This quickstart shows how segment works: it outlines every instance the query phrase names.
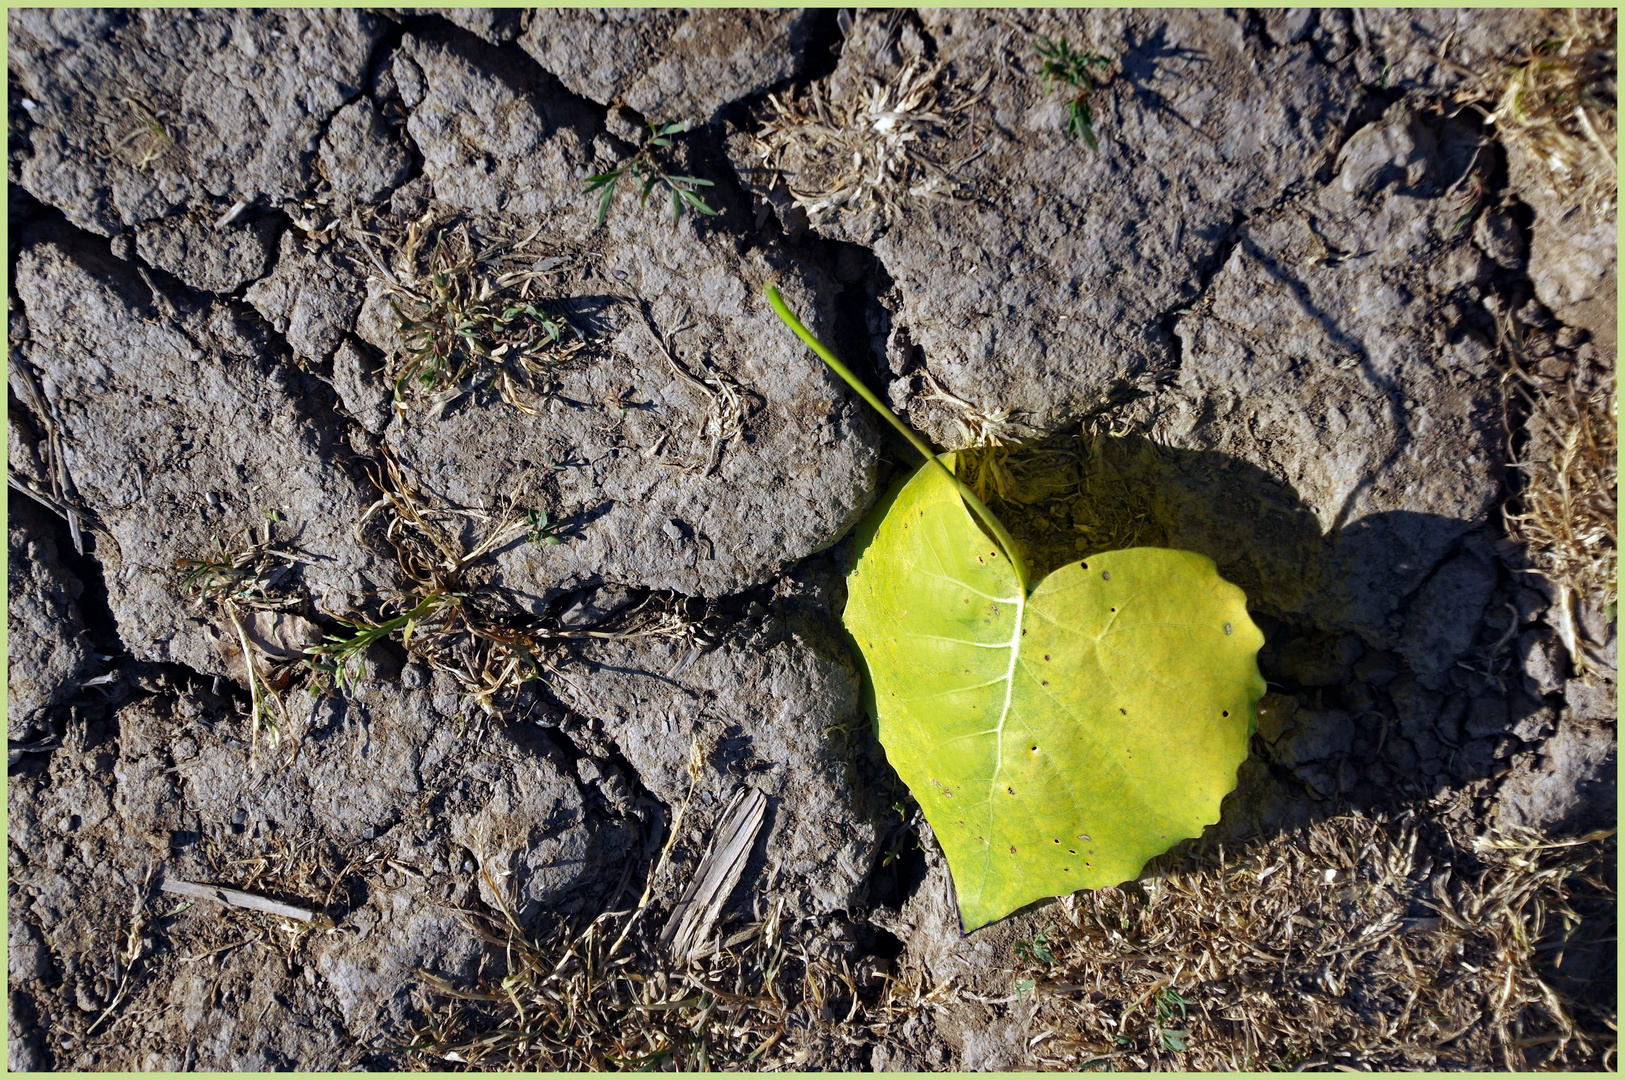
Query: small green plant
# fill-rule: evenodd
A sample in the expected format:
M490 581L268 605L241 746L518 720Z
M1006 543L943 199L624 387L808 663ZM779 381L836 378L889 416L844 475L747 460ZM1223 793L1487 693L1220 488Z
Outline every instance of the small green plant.
M882 867L888 866L902 857L906 850L918 850L920 846L917 826L921 816L917 807L912 814L907 812L901 801L892 803L892 809L898 814L901 824L881 862Z
M1054 965L1055 959L1047 939L1047 933L1055 928L1053 924L1035 933L1031 941L1018 941L1014 943L1014 951L1018 959L1027 962L1040 962L1046 965Z
M130 96L121 96L118 100L127 107L136 119L138 126L121 140L120 146L130 146L134 150L136 168L144 168L169 150L174 144L174 139L158 117L140 101Z
M546 511L542 509L526 509L526 519L528 523L527 539L533 544L554 546L563 543L557 532L562 523L551 522Z
M669 191L674 224L680 219L685 209L711 216L718 214L696 192L697 188L714 186L712 180L671 174L657 160L656 151L672 146L671 136L687 130L687 124L672 123L663 125L651 125L651 135L632 157L622 162L615 170L588 177L584 194L600 192L595 227L604 225L619 182L629 175L633 182L641 185L640 205L646 204L655 187L662 185Z
M364 654L372 645L398 631L402 632L403 643L409 642L415 623L459 604L458 598L438 592L432 592L425 596L408 612L375 625L363 622L340 619L336 620L355 632L347 636L327 634L322 643L306 649L311 667L332 677L341 687L352 691L361 673L361 661Z
M255 571L242 565L227 551L223 542L216 538L218 556L178 560L175 570L180 577L180 585L183 591L207 599L225 599L241 591L246 583L252 583L257 577Z
M391 301L405 346L395 379L396 401L406 397L413 384L431 394L443 393L484 367L507 401L533 414L513 393L516 379L528 386L546 369L556 365L570 350L562 346L566 325L531 301L510 301L494 296L489 282L476 281L469 266L445 266L439 241L430 259L430 295L405 308Z
M1077 92L1068 105L1068 133L1081 138L1092 151L1098 148L1092 125L1093 116L1088 97L1098 84L1091 68L1104 69L1110 66L1111 60L1091 52L1073 50L1064 36L1056 43L1041 35L1035 47L1044 62L1041 69L1047 93L1052 93L1058 83L1076 88Z
M1184 1052L1190 1035L1189 1029L1183 1026L1186 1022L1188 1001L1171 987L1166 987L1158 993L1156 1001L1157 1025L1163 1049L1172 1052Z
M222 540L214 538L215 552L202 557L177 560L175 567L181 591L195 598L198 604L233 604L242 608L261 610L286 610L296 602L280 589L284 580L302 560L296 556L277 550L270 538L261 543L248 536L241 551L230 552Z

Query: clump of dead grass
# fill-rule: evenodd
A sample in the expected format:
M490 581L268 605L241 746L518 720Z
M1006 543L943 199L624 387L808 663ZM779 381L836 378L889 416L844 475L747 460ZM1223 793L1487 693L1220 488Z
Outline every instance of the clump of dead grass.
M560 252L539 226L523 237L488 231L433 209L398 233L387 226L376 232L364 226L357 212L339 233L372 268L371 278L393 309L399 343L386 359L385 373L394 385L396 410L404 412L414 404L437 412L466 394L489 389L524 415L540 415L535 402L546 395L550 374L586 347L586 337L546 294L555 277L567 267L571 257ZM335 220L330 227L338 230L345 222Z
M210 618L220 652L231 665L241 664L250 696L250 761L256 763L261 727L266 729L270 747L276 747L289 716L281 696L305 658L303 648L318 636L314 626L296 612L303 602L294 589L291 577L304 560L275 537L273 520L266 521L260 538L247 529L233 549L216 536L212 553L179 560L174 567L180 591L191 598L191 607Z
M813 224L825 223L843 211L869 214L876 229L886 228L910 198L958 200L961 184L955 172L970 160L949 163L932 148L965 119L965 114L980 100L992 71L967 87L947 78L945 65L916 55L907 59L895 73L861 79L861 88L832 96L828 80L810 85L803 93L770 94L760 128L754 138L754 151L766 173L783 181L794 205L803 209Z
M579 930L564 927L536 936L514 921L510 909L471 917L486 942L503 951L507 974L479 985L459 988L429 973L419 974L438 1001L425 1002L428 1017L405 1048L408 1066L423 1069L706 1071L729 1068L761 1070L809 1068L844 1059L870 1042L864 1022L892 983L845 963L809 956L795 939L781 904L713 944L714 950L683 965L673 964L639 932L628 933L638 911L605 912Z
M394 456L385 449L381 463L368 469L379 496L357 524L357 540L377 539L392 549L401 583L381 607L382 619L337 618L350 632L327 638L321 647L311 650L313 664L343 683L353 683L367 650L378 640L398 634L406 651L453 677L463 694L487 715L497 715L512 703L524 683L550 674L563 678L550 658L560 642L581 637L618 638L686 635L692 628L674 607L653 597L617 616L612 627L571 630L551 628L518 612L500 590L487 585L490 555L517 541L556 546L562 530L529 505L537 496L524 477L513 477L513 491L492 509L439 507L415 489Z
M839 1068L866 1061L877 1043L897 1051L892 1060L938 1060L921 1040L1001 1011L1025 1016L1031 1065L1073 1071L1164 1070L1609 1069L1616 1053L1613 969L1615 839L1612 830L1555 842L1533 835L1441 838L1433 825L1409 811L1400 817L1346 815L1241 850L1175 857L1143 883L1062 898L1041 930L1015 945L1001 996L997 972L935 980L907 956L897 972L826 958L808 948L808 928L770 900L766 916L720 932L686 964L676 964L652 942L648 888L638 905L537 936L518 923L510 902L468 915L506 959L505 973L463 988L420 972L432 995L406 1057L417 1068L673 1070Z
M1610 9L1570 9L1563 13L1557 33L1534 48L1528 62L1511 69L1490 118L1506 145L1521 145L1545 166L1552 190L1601 217L1611 214L1617 200L1617 11Z
M1611 1068L1616 1053L1615 1004L1598 991L1614 982L1610 970L1595 970L1583 996L1569 997L1555 989L1546 968L1566 951L1613 955L1613 831L1552 843L1533 836L1483 838L1447 855L1420 855L1416 820L1350 815L1242 852L1171 868L1143 885L1066 897L1046 935L1047 964L1029 956L1023 970L1035 994L1033 1053L1048 1068L1123 1070Z
M1587 644L1579 626L1577 605L1586 604L1605 611L1617 604L1617 383L1611 374L1586 394L1571 380L1556 385L1531 373L1514 325L1508 319L1501 338L1507 363L1503 384L1507 407L1515 401L1526 415L1524 445L1513 464L1523 474L1520 492L1504 511L1509 537L1525 544L1529 563L1554 586L1559 631L1578 670L1585 671Z

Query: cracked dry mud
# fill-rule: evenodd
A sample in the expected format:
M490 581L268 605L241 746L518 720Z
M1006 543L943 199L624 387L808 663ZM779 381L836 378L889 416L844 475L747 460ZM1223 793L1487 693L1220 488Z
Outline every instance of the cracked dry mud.
M910 458L770 313L767 282L939 446L1049 438L1071 456L1064 483L998 504L1033 550L1069 557L1127 521L1141 541L1203 552L1243 589L1267 638L1259 735L1207 847L1278 837L1346 809L1572 835L1613 819L1616 624L1598 596L1559 597L1503 525L1525 414L1505 399L1500 334L1515 330L1543 379L1587 393L1614 379L1614 234L1559 203L1456 92L1544 32L1531 12L428 12L10 11L9 1058L12 1069L332 1069L401 1066L441 987L500 982L505 960L458 912L507 905L531 929L631 905L664 847L643 927L663 927L737 789L766 795L766 819L712 935L779 913L804 955L857 972L849 993L870 1001L888 972L977 988L981 995L922 1024L784 1044L761 1062L804 1068L1013 1068L1047 1064L1012 980L1011 946L1047 921L1042 909L963 938L939 853L869 731L858 657L840 627L849 532ZM225 609L184 589L177 567L222 544L286 553L274 597L327 632L400 614L428 573L488 622L532 635L538 677L492 690L419 635L373 645L353 687L290 684L274 730L261 730ZM451 389L395 384L418 341L402 322L491 308L474 336L531 331ZM600 228L583 187L673 120L693 125L664 154L718 212L672 218L664 188L642 206L628 179ZM1111 78L1091 97L1098 152L1067 135L1064 96L1045 93L1033 42L1065 36L1111 58ZM405 560L378 485L387 476L466 559L450 571ZM222 884L320 910L331 929L166 896L166 878ZM1489 1052L1469 1038L1431 1062L1485 1067Z

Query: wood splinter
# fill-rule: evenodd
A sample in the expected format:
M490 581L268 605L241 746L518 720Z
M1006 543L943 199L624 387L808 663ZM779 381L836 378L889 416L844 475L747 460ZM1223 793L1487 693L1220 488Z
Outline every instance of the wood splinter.
M334 926L333 920L322 912L282 903L235 889L174 879L166 879L159 887L164 892L200 899L211 900L231 906L252 910L305 922L317 928L330 929Z
M723 814L708 848L687 888L673 911L660 941L674 960L685 962L696 958L695 953L704 942L729 896L740 880L756 838L764 822L769 799L758 790L746 787L738 791Z

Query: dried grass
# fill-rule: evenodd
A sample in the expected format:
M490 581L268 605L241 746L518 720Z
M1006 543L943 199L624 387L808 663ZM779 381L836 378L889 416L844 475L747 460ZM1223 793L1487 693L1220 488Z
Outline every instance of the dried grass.
M1351 815L1317 824L1298 837L1279 838L1244 853L1175 867L1140 889L1107 890L1067 900L1048 941L1056 963L1028 969L1039 995L1033 1025L1043 1036L1035 1052L1046 1067L1163 1070L1553 1068L1607 1068L1616 1052L1612 1001L1565 999L1540 972L1541 961L1564 948L1613 951L1613 831L1554 845L1528 837L1479 841L1459 835L1451 855L1418 856L1419 824L1408 815L1394 821ZM1168 1048L1155 998L1167 988L1188 1002L1183 1053ZM1575 911L1581 895L1605 903L1586 921ZM1612 984L1604 970L1593 985Z
M712 366L703 355L694 355L693 362L698 371L697 376L682 359L672 341L677 335L694 328L688 323L668 333L660 331L647 305L640 303L639 307L652 342L674 374L704 397L708 404L700 434L709 441L705 465L673 465L708 477L718 466L722 452L730 441L743 437L745 423L751 412L745 393L732 377Z
M755 1070L862 1067L878 1043L923 1061L943 1032L983 1025L990 1013L1025 1017L1029 1062L1036 1067L1072 1070L1608 1069L1617 1053L1613 986L1615 841L1612 830L1572 840L1448 835L1409 812L1397 819L1348 815L1235 852L1187 857L1140 885L1076 894L1055 904L1042 937L1018 945L1005 971L984 971L974 987L954 977L936 983L915 966L895 974L810 953L811 924L785 919L782 902L769 902L766 916L727 932L689 966L673 966L638 922L649 906L602 914L581 929L531 937L506 906L469 916L507 959L507 975L462 988L425 975L437 1000L406 1054L417 1068Z
M1612 373L1584 396L1572 380L1556 385L1533 374L1511 319L1503 326L1502 343L1507 370L1502 383L1507 408L1515 401L1527 414L1524 442L1514 466L1522 472L1522 489L1504 511L1509 537L1525 545L1530 565L1552 583L1558 624L1565 646L1579 671L1587 669L1587 652L1603 644L1587 642L1579 626L1578 609L1582 603L1603 611L1617 604L1617 478L1618 458L1617 383Z
M979 100L991 76L991 70L973 85L962 86L945 78L945 66L913 55L893 75L863 79L864 90L831 97L828 80L811 85L802 93L770 94L753 147L764 170L784 183L794 204L803 209L813 224L825 223L844 210L870 214L876 228L887 227L909 199L933 198L959 202L961 183L955 175L971 158L949 164L933 149Z
M1558 34L1533 48L1530 60L1512 70L1500 92L1496 107L1489 117L1505 144L1522 146L1544 165L1551 190L1599 217L1612 215L1617 199L1617 11L1609 9L1564 11Z
M371 479L381 494L356 525L360 543L374 536L390 546L404 582L382 613L403 612L376 624L359 618L341 620L358 633L345 640L334 640L321 659L342 679L351 661L378 637L400 631L403 647L433 667L452 676L462 692L487 715L499 715L513 702L523 684L547 673L563 679L550 658L558 642L585 637L613 639L652 636L683 637L693 630L669 598L652 597L611 619L612 626L560 631L520 614L500 590L486 587L480 570L492 554L528 535L530 542L544 542L526 505L533 496L524 477L512 478L513 490L498 507L488 510L435 506L411 485L394 456L385 448L381 466L371 468Z
M653 885L668 862L705 763L698 743L690 749L690 795L677 811L666 844L633 908L602 913L579 928L560 926L538 936L521 924L501 883L482 866L480 872L494 906L462 913L475 932L503 954L505 974L472 987L457 987L428 972L418 973L438 1001L424 1003L427 1020L404 1049L409 1066L432 1069L705 1071L731 1066L767 1069L830 1060L830 1045L864 1045L857 1021L865 1000L879 997L885 978L810 956L796 940L795 926L785 917L782 897L761 917L688 951L686 963L673 963L651 925Z
M551 374L586 346L585 336L558 313L543 292L565 259L542 239L540 226L521 239L483 235L466 221L445 222L431 212L408 226L405 235L393 239L364 229L357 217L347 234L371 266L394 308L402 347L387 359L386 372L395 388L395 407L403 411L414 401L440 411L463 395L483 389L494 390L505 403L528 416L541 415L535 402L546 394ZM394 260L386 260L373 244L393 251Z

